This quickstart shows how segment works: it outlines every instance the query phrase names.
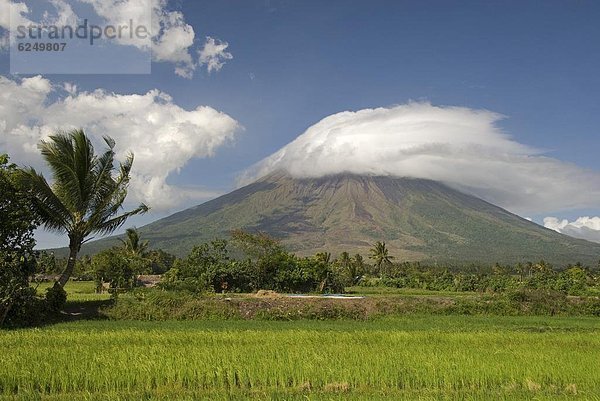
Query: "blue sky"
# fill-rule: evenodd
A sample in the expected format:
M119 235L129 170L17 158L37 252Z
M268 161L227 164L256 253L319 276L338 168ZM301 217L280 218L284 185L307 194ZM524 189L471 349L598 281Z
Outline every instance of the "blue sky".
M198 68L191 79L175 75L171 62L153 62L151 75L41 75L55 84L66 82L76 84L79 92L93 91L99 88L119 94L143 94L155 88L170 95L174 104L188 111L204 104L227 114L242 126L233 140L217 148L213 157L191 157L180 171L169 174L167 183L178 186L197 186L221 192L234 188L236 176L243 170L280 149L322 118L342 111L391 106L411 101L424 101L436 105L489 110L507 116L498 125L518 143L545 150L547 156L600 172L600 163L597 154L600 143L600 78L599 25L600 3L590 1L318 1L169 1L168 10L181 12L194 31L196 44L209 35L227 43L232 57L217 71ZM577 210L559 210L555 213L530 214L537 222L549 215L571 220L583 215L600 216L600 209L591 205ZM10 74L7 51L0 54L0 75L15 81L22 78ZM173 211L195 203L190 200L174 207ZM139 220L138 225L170 210ZM52 243L46 236L40 236L40 244Z

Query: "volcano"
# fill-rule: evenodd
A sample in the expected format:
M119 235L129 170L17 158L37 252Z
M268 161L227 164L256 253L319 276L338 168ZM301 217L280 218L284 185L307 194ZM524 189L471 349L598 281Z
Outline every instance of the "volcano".
M319 178L294 178L284 172L275 172L249 185L202 204L177 213L140 228L141 237L148 240L153 248L160 248L181 256L187 254L194 245L219 237L226 238L231 230L241 228L253 232L262 231L280 239L289 250L301 255L311 255L322 250L336 254L344 251L366 255L374 242L385 241L391 254L399 261L511 263L544 259L556 263L596 263L600 257L600 245L567 236L545 228L476 197L461 192L439 182L421 179L342 174ZM111 243L109 239L89 244L93 248Z

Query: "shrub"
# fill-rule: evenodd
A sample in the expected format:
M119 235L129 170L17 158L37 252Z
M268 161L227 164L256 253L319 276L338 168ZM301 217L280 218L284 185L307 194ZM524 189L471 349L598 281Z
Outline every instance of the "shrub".
M45 298L48 309L53 312L57 312L61 310L65 304L67 299L67 294L65 290L56 282L54 285L46 290L46 294Z
M111 248L95 255L91 261L98 287L101 288L103 282L109 283L109 292L115 297L120 292L130 290L135 286L135 270L136 264L132 262L131 258L124 254L122 250L117 248Z

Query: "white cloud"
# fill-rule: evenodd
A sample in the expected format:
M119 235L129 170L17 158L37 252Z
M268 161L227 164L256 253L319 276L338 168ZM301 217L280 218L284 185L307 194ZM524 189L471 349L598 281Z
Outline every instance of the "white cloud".
M548 217L544 218L544 227L551 229L556 231L576 238L580 238L595 242L600 242L600 217L586 217L578 217L575 221L570 222L566 219L560 220L555 217Z
M27 26L35 22L27 17L32 11L28 5L24 2L5 0L0 0L0 27L10 32L11 26ZM38 22L42 24L71 25L77 23L78 17L73 11L70 5L64 0L48 0L45 2L53 8L53 12L44 9L42 19Z
M68 25L72 26L77 24L78 20L78 16L77 16L70 5L64 0L48 0L48 2L54 6L54 14L47 11L43 15L42 23L46 25L51 25L64 26Z
M152 90L144 94L117 94L99 90L91 92L78 92L75 86L70 84L54 85L48 80L40 76L14 81L0 75L0 148L5 148L16 163L33 165L38 168L45 167L36 147L40 140L59 130L67 130L82 127L98 145L102 146L102 136L109 135L116 141L118 157L123 159L128 151L136 153L130 191L133 200L144 201L157 210L175 207L186 201L203 199L215 193L192 188L180 188L169 185L166 180L170 174L177 173L190 159L211 157L219 147L233 140L236 132L240 127L239 123L229 116L210 107L200 106L193 110L185 110L174 103L170 96L158 90ZM59 95L58 100L51 100L51 95Z
M415 102L388 108L366 109L354 112L347 111L329 116L309 128L295 140L251 168L241 178L242 183L282 168L297 177L315 177L345 172L364 174L422 178L441 181L520 214L550 212L564 209L596 206L600 201L600 174L543 155L537 150L514 141L498 127L497 122L504 117L490 111L456 107L441 107Z
M232 54L224 50L228 47L227 43L208 37L202 49L194 51L195 37L194 28L186 22L184 15L179 11L168 10L168 0L77 0L91 6L98 17L103 19L105 24L114 26L129 25L130 20L135 21L137 26L147 26L151 33L151 38L147 39L128 35L124 35L116 39L120 44L133 46L144 51L152 51L152 60L158 62L166 62L174 64L174 70L176 74L186 78L191 78L198 66L206 65L208 72L219 71L226 61L233 58ZM34 23L26 17L33 11L25 3L8 0L0 0L0 27L9 31L12 19L12 26L21 25L28 25ZM46 4L53 6L51 12L46 10L40 23L46 24L69 25L74 25L82 19L77 16L70 5L75 0L46 0ZM5 43L5 39L0 39L0 46ZM198 59L194 58L197 51Z
M229 45L227 42L223 42L217 39L208 36L203 47L199 52L199 61L200 65L206 65L208 73L214 71L218 72L228 60L234 59L233 58L232 54L226 51Z
M7 0L0 0L0 27L6 30L10 30L12 20L13 25L28 25L32 22L25 17L30 11L27 5L23 2L19 2Z
M167 0L118 0L80 0L92 5L97 14L105 19L107 23L115 26L125 24L130 20L136 21L139 25L143 25L151 28L152 36L152 50L153 60L159 62L170 62L175 64L175 71L178 75L188 78L192 76L196 66L191 54L191 50L194 43L195 35L193 27L185 22L184 15L180 12L167 10ZM124 44L130 44L142 49L146 48L148 44L147 40L125 36L119 40Z

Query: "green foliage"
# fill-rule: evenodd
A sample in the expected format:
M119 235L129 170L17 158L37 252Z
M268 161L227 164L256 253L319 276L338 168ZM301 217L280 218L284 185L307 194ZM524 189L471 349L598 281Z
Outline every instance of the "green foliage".
M391 265L386 275L375 274L371 276L382 278L375 283L379 285L400 288L408 288L423 289L435 291L476 292L503 292L524 289L553 291L568 295L595 295L600 286L599 272L578 264L561 271L554 270L553 266L542 260L536 263L517 264L513 266L496 264L490 268L476 267L474 272L463 268L455 268L451 266L431 266L408 262ZM373 280L364 280L360 285L373 285Z
M37 217L32 211L30 195L18 185L16 165L9 164L8 156L0 154L0 295L0 327L5 323L16 324L27 322L30 307L34 302L35 292L29 286L29 277L34 274L36 265L36 256L33 249L35 244L33 232L37 224Z
M59 312L64 306L66 302L67 298L67 294L65 290L58 283L54 283L54 285L46 290L46 295L45 297L47 305L50 310L54 312Z
M275 239L264 232L252 233L240 229L236 230L233 230L230 234L233 244L240 248L247 257L254 261L265 259L285 252L285 249L278 240Z
M78 259L74 271L74 275L73 280L82 280L87 281L94 280L94 269L92 263L92 257L89 255L84 255Z
M134 228L128 228L126 231L126 235L125 240L119 240L121 241L126 252L132 255L140 256L142 257L146 255L148 250L148 241L141 241L138 231Z
M188 256L181 260L176 261L173 268L165 276L161 285L163 288L185 290L193 292L203 292L211 290L221 292L229 289L230 283L239 280L243 283L245 281L241 269L238 275L236 270L231 268L231 263L227 248L227 241L223 240L215 240L210 243L205 243L194 247Z
M126 197L133 157L132 153L120 164L118 173L114 174L115 141L108 137L104 137L108 149L100 155L96 155L90 140L82 130L75 130L68 133L60 133L50 136L49 141L41 141L39 147L42 155L52 172L53 182L51 186L44 177L32 168L21 170L19 176L20 184L27 189L32 196L32 204L43 226L50 231L68 234L70 255L66 266L58 282L63 287L73 273L81 244L92 234L109 234L122 225L131 216L146 212L149 208L142 203L132 211L119 214Z
M152 274L162 274L166 272L173 267L176 260L175 256L161 249L151 250L147 252L144 257L148 264L146 269Z
M5 324L12 325L26 325L35 318L32 314L32 309L36 305L35 290L29 286L29 277L33 274L35 267L35 258L33 253L19 251L19 252L0 250L0 326Z
M390 267L391 267L394 257L389 255L389 251L386 246L385 242L377 241L374 245L370 250L369 258L373 260L376 268L380 272L384 274L388 273Z
M232 234L232 242L243 251L244 257L237 259L231 258L227 240L217 240L195 246L187 257L176 262L173 268L165 276L161 285L164 289L200 292L210 291L219 292L252 292L262 289L283 292L305 292L318 291L322 292L343 291L343 286L336 277L328 258L320 256L313 258L301 258L289 253L275 240L262 233L256 234L239 231Z
M112 248L101 252L93 257L91 262L95 277L98 289L102 289L102 283L109 283L109 291L112 295L117 296L119 292L131 290L135 284L135 275L137 271L142 263L139 257L125 252L121 249L117 248Z
M37 260L36 273L45 274L54 274L59 273L61 268L53 252L50 252L43 250L38 254Z

